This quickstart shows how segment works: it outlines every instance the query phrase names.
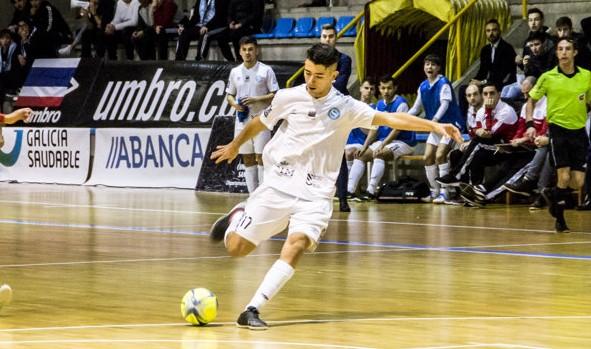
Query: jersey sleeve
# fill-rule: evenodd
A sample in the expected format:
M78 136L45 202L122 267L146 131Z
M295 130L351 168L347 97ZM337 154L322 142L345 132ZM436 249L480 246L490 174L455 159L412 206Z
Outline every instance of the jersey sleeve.
M446 83L446 84L443 85L440 91L440 100L443 101L443 100L452 101L452 91L450 85Z
M405 103L401 103L398 107L396 111L397 112L408 112L409 108L408 104L404 102Z
M231 95L236 96L237 91L236 88L234 81L235 79L234 74L235 76L235 70L231 70L228 80L228 84L225 91L226 93Z
M279 90L279 86L274 71L270 67L267 71L267 76L266 78L268 91L271 92L275 92Z
M349 111L351 114L351 119L353 124L352 128L356 128L358 127L371 129L372 125L373 119L377 112L377 111L365 103L354 99L350 97L349 104L350 102L350 107Z
M546 74L542 74L532 89L530 90L529 95L532 99L537 100L541 99L546 93L547 88L546 84L547 84Z
M284 105L286 104L281 101L284 100L284 91L279 90L275 95L271 103L268 107L264 109L260 115L260 120L268 129L272 130L279 121L286 118L287 114Z

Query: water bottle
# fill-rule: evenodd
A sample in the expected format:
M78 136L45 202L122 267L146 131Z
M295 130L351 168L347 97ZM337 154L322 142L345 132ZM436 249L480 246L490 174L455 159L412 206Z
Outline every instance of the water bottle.
M237 111L237 117L240 122L244 122L248 119L249 115L249 110L248 106L242 103L242 102L245 97L241 97L238 101L238 104L243 107L244 110L242 111Z

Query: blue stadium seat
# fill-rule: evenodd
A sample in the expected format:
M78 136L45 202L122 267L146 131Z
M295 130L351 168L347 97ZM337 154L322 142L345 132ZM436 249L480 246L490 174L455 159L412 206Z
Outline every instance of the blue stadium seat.
M295 27L292 33L293 37L298 38L309 38L314 36L313 29L314 29L315 19L311 17L302 17L297 20Z
M345 27L345 26L351 22L354 18L353 16L341 16L343 17L339 17L336 23L335 27L338 33L339 32ZM356 26L352 26L343 36L344 37L355 37L357 33L356 30Z
M275 19L271 16L265 16L263 19L263 25L262 23L261 33L259 33L252 35L257 39L264 39L273 38L274 34L273 35L273 31L275 27Z
M330 24L335 25L336 21L334 17L319 17L317 21L314 30L314 36L316 37L320 37L321 32L322 28L325 24Z
M291 37L291 33L295 25L295 19L293 18L279 18L277 21L274 31L274 38L287 38Z

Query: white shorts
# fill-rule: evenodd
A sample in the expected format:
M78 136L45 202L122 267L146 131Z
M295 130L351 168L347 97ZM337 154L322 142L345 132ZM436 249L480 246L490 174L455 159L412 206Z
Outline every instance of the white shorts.
M357 144L346 144L345 146L345 150L354 149L358 150L362 148L363 146L363 144L355 143Z
M395 140L383 146L384 149L390 150L395 158L402 156L411 154L414 152L414 148L410 146L406 143L402 141ZM379 146L381 146L383 142L381 141L376 141L370 145L370 149L375 152Z
M271 138L271 132L268 130L264 130L258 134L254 138L247 141L239 148L239 154L262 154L264 148L267 143ZM242 130L245 126L247 122L251 120L249 117L245 122L240 122L237 117L235 123L234 137L236 137Z
M310 201L304 200L282 192L263 184L254 191L247 200L244 214L236 229L237 234L254 244L255 246L288 228L288 235L295 233L304 233L310 240L309 251L314 251L327 226L333 210L332 200L327 198Z
M436 146L439 146L440 144L447 145L452 141L450 137L442 136L433 132L431 132L428 137L426 143L429 144Z

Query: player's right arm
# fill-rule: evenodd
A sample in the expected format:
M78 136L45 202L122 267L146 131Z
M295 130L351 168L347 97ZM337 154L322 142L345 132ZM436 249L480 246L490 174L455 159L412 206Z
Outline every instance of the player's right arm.
M26 121L30 116L32 112L33 111L29 108L22 108L8 114L1 114L0 112L0 124L13 124L21 120Z
M240 146L250 139L254 138L259 133L268 128L261 121L259 115L249 121L241 132L228 144L217 146L216 150L212 154L210 158L218 164L224 161L231 162L235 159L238 154Z
M393 129L412 131L434 132L438 134L452 138L455 141L460 144L464 141L459 130L451 124L442 124L414 116L407 113L393 113L377 112L374 117L372 124L375 126L387 126Z

